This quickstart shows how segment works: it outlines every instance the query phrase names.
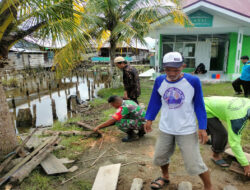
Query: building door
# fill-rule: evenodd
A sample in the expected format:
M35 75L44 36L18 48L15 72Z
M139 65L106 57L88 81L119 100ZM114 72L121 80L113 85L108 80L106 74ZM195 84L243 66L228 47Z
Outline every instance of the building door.
M195 64L196 68L200 63L203 63L208 71L210 70L210 66L211 52L211 42L209 41L199 41L201 42L197 42L197 45L195 53Z

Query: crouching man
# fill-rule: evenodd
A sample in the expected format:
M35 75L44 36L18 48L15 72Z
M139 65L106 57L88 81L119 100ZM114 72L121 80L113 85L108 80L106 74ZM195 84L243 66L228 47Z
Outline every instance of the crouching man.
M225 167L229 166L222 158L221 152L223 153L228 142L237 160L244 169L246 176L250 177L250 166L249 162L242 149L241 142L241 135L244 129L247 125L247 121L250 120L250 100L246 98L242 98L213 96L214 97L208 97L204 98L208 121L207 119L207 132L211 135L212 147L213 154L211 159L217 164L221 166L221 167ZM227 124L227 131L224 127L221 121L225 121Z
M122 131L126 133L127 133L127 137L123 138L122 141L125 142L130 142L136 140L141 137L143 137L145 133L144 130L145 118L144 120L145 114L145 112L138 104L131 100L124 100L118 96L110 96L108 100L109 104L113 107L119 110L112 116L112 118L94 128L94 131L98 131L99 129L110 126L114 124Z

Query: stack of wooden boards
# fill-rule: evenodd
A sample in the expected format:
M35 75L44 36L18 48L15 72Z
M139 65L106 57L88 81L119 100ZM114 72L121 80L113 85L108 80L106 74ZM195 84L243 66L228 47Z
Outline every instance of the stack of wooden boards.
M88 131L57 131L45 130L43 134L54 135L49 137L43 138L44 141L34 135L37 132L38 128L37 128L23 140L22 144L17 147L13 152L9 154L5 160L0 164L0 174L2 174L0 178L0 186L8 181L13 184L17 184L22 182L38 165L41 165L44 170L46 174L51 175L76 171L78 168L77 166L73 166L69 169L63 164L73 163L75 160L70 160L66 158L59 159L54 155L50 152L58 148L58 144L60 141L60 135L80 135L85 137L96 136L101 136L101 134L97 132L93 132L92 127L82 122L76 122L75 124ZM23 147L26 147L29 151L25 152ZM20 159L15 157L20 156Z

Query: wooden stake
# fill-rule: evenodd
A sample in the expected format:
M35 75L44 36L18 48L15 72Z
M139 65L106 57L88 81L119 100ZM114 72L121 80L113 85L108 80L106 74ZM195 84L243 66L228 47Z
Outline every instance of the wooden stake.
M53 99L51 100L52 110L53 120L57 120L58 118L56 111L56 107L55 100Z
M37 118L36 111L36 104L34 104L32 108L33 108L33 114L32 125L35 129L36 127L36 116Z

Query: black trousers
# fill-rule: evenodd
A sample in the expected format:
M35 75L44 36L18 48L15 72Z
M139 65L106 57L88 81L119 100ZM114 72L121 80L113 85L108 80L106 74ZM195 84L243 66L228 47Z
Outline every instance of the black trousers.
M227 131L223 125L218 118L214 117L216 118L208 118L207 121L207 131L208 135L211 135L212 151L216 153L220 153L224 152L226 146L228 141L228 135Z
M233 81L232 85L236 93L237 92L241 93L242 92L241 85L242 85L244 92L244 96L247 97L250 95L250 81L244 81L239 78L238 78L234 81Z
M134 98L129 97L129 99L134 101L135 102L139 105L137 98L138 97Z

